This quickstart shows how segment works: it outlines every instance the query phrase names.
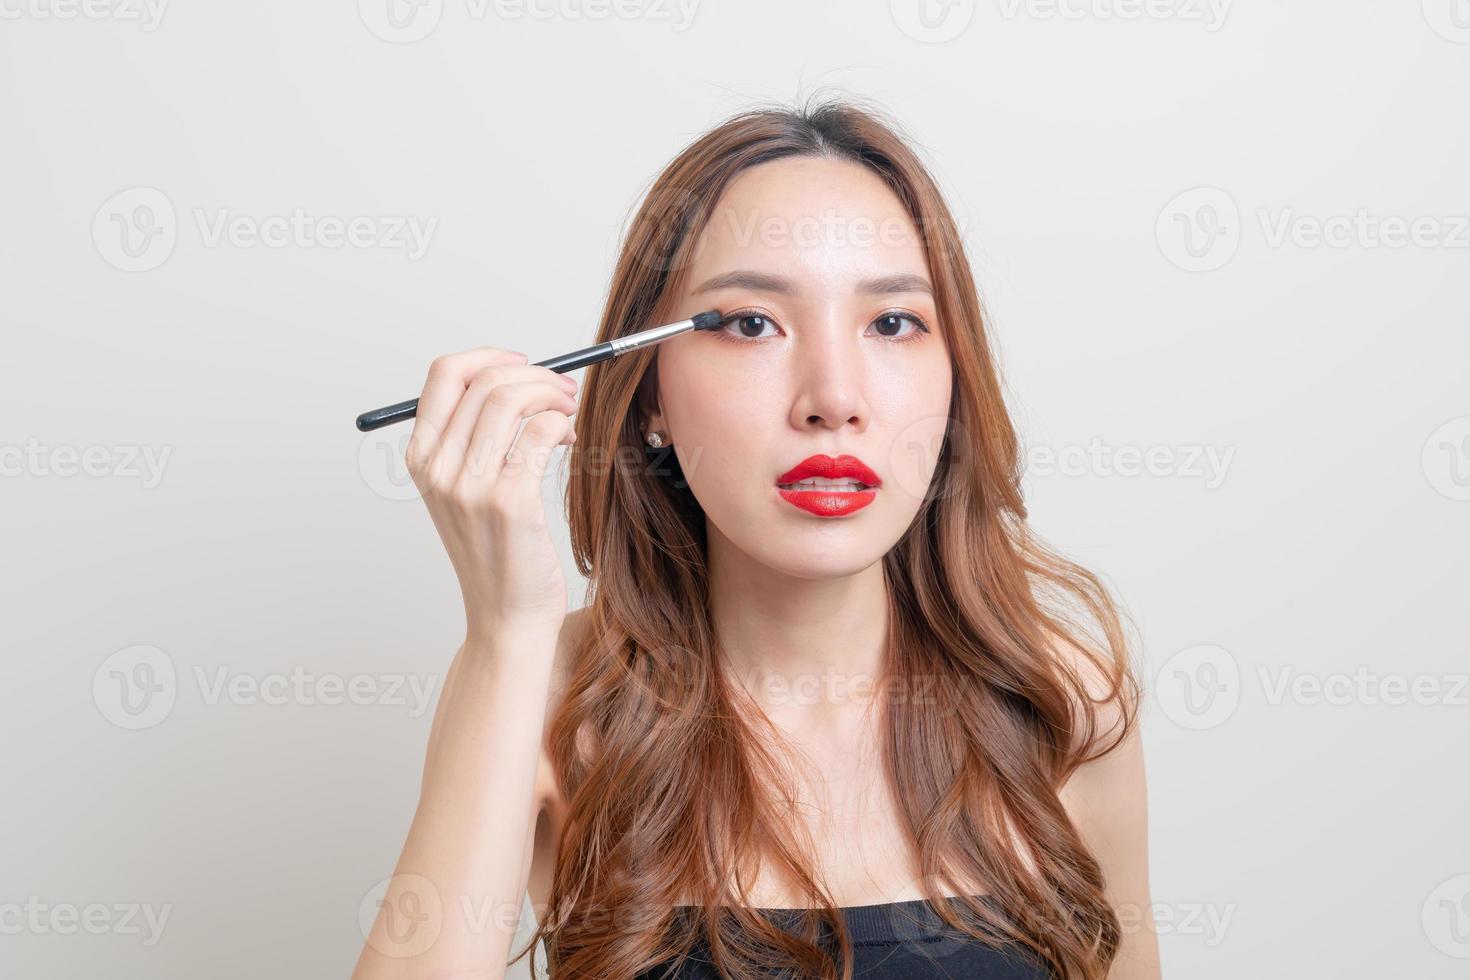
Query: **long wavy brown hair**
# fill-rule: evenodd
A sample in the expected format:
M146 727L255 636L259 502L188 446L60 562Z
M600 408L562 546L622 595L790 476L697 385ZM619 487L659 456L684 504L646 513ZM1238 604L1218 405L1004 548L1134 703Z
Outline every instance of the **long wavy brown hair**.
M1021 489L1023 462L961 237L933 178L883 110L841 97L793 108L756 108L737 114L690 143L652 184L626 232L597 337L602 342L670 319L695 242L725 188L747 167L803 154L853 160L877 173L903 202L924 243L955 380L949 423L931 486L912 524L881 561L891 604L882 682L892 691L927 691L928 698L880 697L884 774L931 906L948 926L1032 957L1059 978L1103 978L1120 945L1120 922L1105 898L1101 870L1059 801L1059 789L1076 767L1113 749L1135 725L1137 698L1120 612L1097 576L1056 554L1029 532ZM707 607L706 518L669 451L651 456L640 435L640 414L652 404L652 350L604 361L587 372L569 458L568 515L577 568L589 578L587 625L549 729L554 763L569 808L558 842L549 903L520 958L544 940L552 978L622 979L702 947L723 975L744 978L779 967L805 977L850 978L852 949L840 912L816 874L810 843L791 818L793 798L771 724L721 665ZM770 921L744 897L763 861L799 882L813 911L797 930ZM967 882L980 882L989 901L975 900Z

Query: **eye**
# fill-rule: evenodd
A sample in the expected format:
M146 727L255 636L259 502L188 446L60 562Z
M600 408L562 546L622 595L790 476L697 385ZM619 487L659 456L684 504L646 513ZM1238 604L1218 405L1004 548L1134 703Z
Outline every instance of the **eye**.
M895 311L883 314L874 320L871 326L877 327L881 336L901 342L917 339L920 334L929 332L929 328L915 315ZM904 334L898 334L905 322L913 325L916 329Z
M726 316L721 322L721 333L726 336L737 336L746 340L762 339L766 328L775 326L774 321L764 315L748 311L737 311ZM737 333L732 333L729 328L733 325Z
M722 320L719 335L736 343L766 339L773 335L766 332L768 328L779 329L773 319L766 315L752 310L738 310L726 315ZM922 334L928 333L929 329L917 315L899 311L891 311L876 318L869 326L878 328L878 336L897 342L911 342L919 339ZM914 328L904 332L904 323Z

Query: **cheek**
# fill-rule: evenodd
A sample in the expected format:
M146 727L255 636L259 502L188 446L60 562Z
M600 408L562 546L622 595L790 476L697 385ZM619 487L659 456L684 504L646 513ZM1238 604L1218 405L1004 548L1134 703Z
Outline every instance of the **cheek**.
M890 431L907 427L925 420L947 417L950 405L952 381L948 363L937 358L928 358L921 362L903 365L902 369L874 371L869 395L874 423Z
M947 365L941 372L913 372L892 376L874 397L875 425L881 432L880 440L885 441L883 462L892 478L884 485L916 504L927 491L944 445L945 432L952 427L949 416L952 386Z
M684 474L700 496L722 494L722 487L749 486L749 480L759 478L768 461L772 433L779 431L782 420L769 414L778 410L772 400L752 391L747 377L728 377L708 370L687 372L664 388L664 409Z
M662 373L660 384L665 415L675 441L690 446L705 443L738 415L744 401L736 380L729 376L729 372L716 369L713 365L691 360L679 364L670 359L667 370Z

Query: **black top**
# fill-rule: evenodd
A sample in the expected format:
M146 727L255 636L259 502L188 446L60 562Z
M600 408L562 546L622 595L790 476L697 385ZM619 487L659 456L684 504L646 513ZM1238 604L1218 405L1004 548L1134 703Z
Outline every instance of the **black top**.
M1032 955L1020 950L1003 950L948 927L924 899L888 903L840 907L853 947L853 976L865 980L931 980L935 978L967 978L971 980L1049 980L1050 974ZM671 971L673 959L640 972L634 980L720 980L701 941L676 973ZM796 908L758 908L776 925L796 924L808 910ZM989 896L975 896L989 903ZM825 927L820 930L825 935L831 931Z

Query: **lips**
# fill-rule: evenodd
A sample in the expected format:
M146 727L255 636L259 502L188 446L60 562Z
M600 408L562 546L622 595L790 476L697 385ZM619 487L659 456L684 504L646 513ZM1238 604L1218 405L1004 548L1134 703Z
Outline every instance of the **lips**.
M789 503L817 516L841 516L865 507L873 501L882 479L859 459L851 455L831 456L816 454L805 459L776 479L779 495ZM800 487L801 481L814 479L818 481L841 481L859 484L855 489L808 484Z

